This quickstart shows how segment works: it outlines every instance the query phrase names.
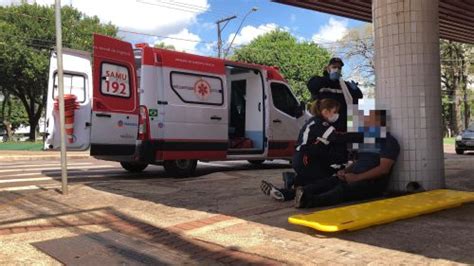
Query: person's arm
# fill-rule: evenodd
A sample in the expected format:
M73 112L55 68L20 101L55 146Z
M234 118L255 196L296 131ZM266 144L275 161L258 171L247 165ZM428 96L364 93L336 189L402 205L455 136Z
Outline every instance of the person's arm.
M346 173L338 178L342 179L340 180L344 180L348 183L351 183L360 181L373 179L377 179L389 174L391 169L395 162L394 160L386 158L382 158L380 159L380 163L378 166L371 169L365 172L358 174L350 173Z
M316 76L310 79L307 84L308 89L310 92L313 100L319 99L319 91L322 87L322 85L321 78Z
M363 133L355 132L341 132L333 131L327 138L328 142L339 143L363 143L364 138Z
M351 96L352 94L353 99L359 99L363 98L363 94L359 87L357 86L358 84L353 81L349 82L345 81L346 85L349 89Z

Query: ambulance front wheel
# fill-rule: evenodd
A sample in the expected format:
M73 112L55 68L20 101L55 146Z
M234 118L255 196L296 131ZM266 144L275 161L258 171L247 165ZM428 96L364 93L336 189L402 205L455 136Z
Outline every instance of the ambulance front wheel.
M169 175L179 177L186 177L191 176L194 172L196 168L197 164L197 160L185 159L181 159L183 160L165 160L163 164L165 170Z
M149 165L145 163L133 162L120 162L121 166L126 170L130 172L137 173L137 172L141 172Z

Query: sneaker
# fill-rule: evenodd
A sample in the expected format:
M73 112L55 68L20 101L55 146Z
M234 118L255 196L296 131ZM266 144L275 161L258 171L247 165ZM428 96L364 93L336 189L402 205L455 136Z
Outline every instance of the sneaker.
M270 192L273 186L272 184L267 182L263 180L262 179L260 187L262 192L266 195L269 196L270 194Z
M301 187L297 187L295 193L295 200L294 207L297 208L302 208L305 206L303 206L304 204L302 198L303 200L304 191L303 187L299 186Z
M284 188L287 189L291 189L293 187L296 175L296 173L292 172L284 172L282 173L282 177L284 184Z
M274 187L273 186L270 192L270 197L271 197L276 200L279 201L285 201L285 198L282 192L278 189Z
M285 199L283 194L280 190L270 183L263 180L262 179L260 187L262 191L265 195L269 196L276 200L280 201L284 201Z

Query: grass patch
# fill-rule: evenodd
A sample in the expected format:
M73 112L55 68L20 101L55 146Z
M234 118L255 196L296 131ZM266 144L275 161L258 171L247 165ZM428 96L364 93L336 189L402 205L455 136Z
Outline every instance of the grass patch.
M42 142L3 142L1 143L0 144L0 150L15 150L34 151L38 151L42 150L43 144Z
M455 143L455 138L453 137L451 138L444 138L443 141L444 144L450 144L454 145Z

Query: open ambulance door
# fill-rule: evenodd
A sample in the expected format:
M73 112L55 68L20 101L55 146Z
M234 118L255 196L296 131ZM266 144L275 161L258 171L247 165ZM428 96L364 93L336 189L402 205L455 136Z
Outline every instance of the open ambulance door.
M68 118L65 125L68 129L67 134L69 135L66 141L67 150L85 150L89 148L90 144L91 101L92 89L92 74L90 53L82 51L63 48L64 95L76 95L77 108L73 112L73 117ZM55 107L55 99L58 95L57 53L53 51L50 58L50 65L46 106L46 135L44 145L44 150L56 150L60 149L60 135L59 112Z
M120 40L105 36L94 34L94 42L93 85L93 92L91 138L91 155L98 157L105 157L122 161L130 160L135 152L138 130L139 108L139 100L136 85L136 70L133 50L131 44Z

